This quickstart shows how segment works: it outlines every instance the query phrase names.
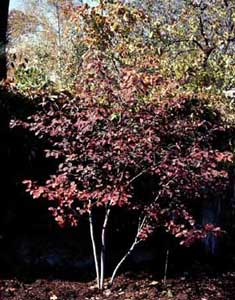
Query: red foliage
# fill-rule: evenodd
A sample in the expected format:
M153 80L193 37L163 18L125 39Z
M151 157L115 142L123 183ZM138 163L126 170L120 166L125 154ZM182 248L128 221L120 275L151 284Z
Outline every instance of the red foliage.
M210 231L215 230L212 225L203 229L198 229L188 209L198 201L205 199L216 193L224 194L228 183L227 163L232 161L232 153L213 148L213 142L219 132L225 129L219 118L219 113L208 108L207 101L184 95L168 97L161 101L144 102L138 97L148 94L148 86L135 71L123 69L120 75L119 88L114 88L115 81L99 60L94 60L91 65L87 65L87 77L83 77L78 84L78 97L56 103L49 98L43 101L41 111L31 117L28 123L21 123L40 137L46 137L52 146L44 151L47 157L53 157L60 160L56 173L51 175L43 186L29 180L24 181L33 198L43 197L57 202L57 206L50 209L56 220L62 226L68 224L75 226L80 215L86 213L95 206L125 206L147 216L145 225L139 233L139 239L145 239L158 226L163 226L174 235L183 239L182 243L189 244L195 239L203 237L210 227ZM135 194L136 187L144 178L151 182L146 193ZM155 76L154 86L163 84L161 76ZM90 86L95 79L96 85Z

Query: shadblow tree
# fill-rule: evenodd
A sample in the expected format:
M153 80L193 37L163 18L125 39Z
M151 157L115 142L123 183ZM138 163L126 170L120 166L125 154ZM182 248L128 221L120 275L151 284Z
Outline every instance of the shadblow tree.
M46 138L50 145L45 151L46 157L53 157L59 161L57 170L43 183L25 179L28 192L35 198L43 197L52 202L51 212L57 222L62 226L68 225L77 226L81 216L90 218L90 235L93 249L98 287L102 289L104 285L106 231L113 207L122 207L135 213L138 219L136 233L127 252L117 265L110 280L111 285L120 266L138 243L144 240L160 226L180 239L182 244L189 245L195 240L205 237L208 232L217 233L221 230L208 223L204 227L197 225L192 214L194 205L199 201L204 201L216 194L222 197L226 192L228 184L228 164L232 162L232 154L216 147L217 136L227 129L217 112L209 107L208 100L191 95L166 96L162 99L156 94L151 96L152 102L146 103L141 100L144 96L148 96L150 83L141 81L143 74L139 75L133 70L122 69L118 86L107 73L103 72L103 64L96 59L93 66L97 77L89 79L99 84L100 90L90 90L88 80L75 99L60 98L61 104L49 98L42 103L42 110L30 118L29 122L20 124L32 131L40 138ZM93 232L98 232L93 223L97 206L104 211L103 226L98 236ZM162 79L158 78L155 82L154 88L165 85ZM100 95L107 97L100 103ZM136 186L143 186L143 190L136 190ZM102 245L97 250L97 243Z
M43 99L39 111L26 122L15 121L11 124L24 126L41 138L47 139L49 145L45 152L46 156L58 159L58 167L45 182L39 182L28 179L24 181L30 194L35 198L43 197L52 202L51 211L56 221L62 226L68 225L77 226L81 216L89 218L91 240L96 271L97 285L102 290L104 284L107 229L114 207L119 207L136 213L136 233L127 251L116 265L110 280L111 285L119 268L138 243L145 239L160 226L180 239L182 244L189 245L195 240L205 237L208 232L219 233L220 229L211 224L198 225L193 216L193 206L214 197L215 193L223 198L226 193L228 185L228 168L234 157L225 144L223 148L219 146L218 137L228 129L220 112L211 106L211 99L208 95L182 91L180 83L172 79L165 79L160 73L160 62L155 50L149 42L143 29L143 24L147 24L148 18L142 11L120 2L108 1L92 8L84 5L70 11L71 18L82 30L81 40L85 47L86 51L82 58L76 82L76 96L67 98L63 93L56 98L45 93L39 95ZM101 229L94 228L97 209L103 210L103 225Z

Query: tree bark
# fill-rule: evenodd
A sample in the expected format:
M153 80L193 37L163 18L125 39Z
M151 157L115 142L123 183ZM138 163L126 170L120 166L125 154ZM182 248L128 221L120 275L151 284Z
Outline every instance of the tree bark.
M105 268L106 244L106 238L107 224L108 222L111 209L110 203L106 208L104 221L103 224L101 238L101 247L100 264L100 289L102 290L104 286L104 276Z
M10 0L1 0L0 3L0 81L4 79L6 79L7 73L7 64L6 54L7 34L7 26L8 20L9 4Z
M89 204L90 208L88 214L89 212L89 219L90 235L92 246L93 251L93 255L95 267L96 274L97 288L100 289L100 273L98 261L98 258L96 245L94 233L94 226L93 222L92 213L91 201L89 201Z

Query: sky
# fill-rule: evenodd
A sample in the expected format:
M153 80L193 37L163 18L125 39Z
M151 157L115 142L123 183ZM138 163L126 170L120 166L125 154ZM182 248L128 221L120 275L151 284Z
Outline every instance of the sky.
M13 9L19 9L22 3L22 0L10 0L10 10ZM92 2L92 0L88 0L83 2L87 2L91 4Z
M21 1L19 0L10 0L10 9L20 8L20 5Z

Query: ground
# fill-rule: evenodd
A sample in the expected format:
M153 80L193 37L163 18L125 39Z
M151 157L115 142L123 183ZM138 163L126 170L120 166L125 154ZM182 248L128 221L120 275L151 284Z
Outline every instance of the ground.
M17 279L0 279L0 299L3 300L90 300L176 300L235 300L235 273L228 272L211 276L202 274L196 278L182 277L178 277L175 279L168 279L165 286L161 280L157 280L153 275L127 273L118 277L112 289L107 289L102 292L97 291L95 287L95 282L84 283L72 281L50 279L37 279L31 282Z

